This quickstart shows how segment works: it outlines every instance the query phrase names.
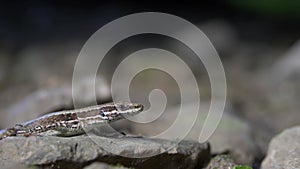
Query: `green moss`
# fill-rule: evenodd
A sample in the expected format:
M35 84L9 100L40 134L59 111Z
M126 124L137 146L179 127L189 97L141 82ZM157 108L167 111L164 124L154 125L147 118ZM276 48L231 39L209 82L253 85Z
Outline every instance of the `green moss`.
M299 13L300 1L290 0L242 0L230 0L229 2L234 6L247 11L254 12L262 14L266 14L272 16L285 17L298 18L300 17Z
M111 167L116 168L126 168L128 167L124 167L122 164L118 163L114 165ZM135 169L131 167L129 168L127 169Z
M244 166L240 165L236 165L232 168L235 169L251 169L253 168L248 166L242 165Z

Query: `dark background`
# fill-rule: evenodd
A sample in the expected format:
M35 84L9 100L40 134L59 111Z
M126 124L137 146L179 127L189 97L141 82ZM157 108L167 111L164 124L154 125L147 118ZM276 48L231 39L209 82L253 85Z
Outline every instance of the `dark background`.
M292 1L266 1L262 2L258 1L222 1L215 0L211 1L199 1L198 3L191 1L168 2L162 1L134 1L130 2L116 1L63 1L2 1L0 7L0 18L1 24L0 28L1 46L15 48L21 48L32 43L38 43L61 38L85 38L92 34L93 32L106 23L124 15L140 12L150 11L170 13L186 19L193 23L204 22L216 18L220 19L225 19L235 27L240 37L247 40L266 41L282 40L282 38L291 43L299 36L299 21L300 16L299 11L299 3Z

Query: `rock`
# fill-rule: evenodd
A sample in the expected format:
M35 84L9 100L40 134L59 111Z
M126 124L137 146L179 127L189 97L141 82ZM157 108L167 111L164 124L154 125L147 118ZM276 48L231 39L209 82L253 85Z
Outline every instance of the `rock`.
M281 133L273 138L271 142L270 143L268 153L262 164L261 169L299 169L300 165L300 141L299 143L300 137L300 126L295 127L291 128L285 130Z
M32 166L30 166L22 164L10 163L12 164L4 164L6 165L0 164L0 168L3 169L35 169L37 168L33 168Z
M300 40L297 41L297 42L293 44L291 48L273 64L270 70L266 76L272 76L267 79L269 80L271 79L273 83L282 83L280 82L285 81L290 77L292 76L297 77L294 75L298 74L298 78L300 73L300 67L299 69L300 63L299 57L300 53Z
M208 141L210 142L213 154L217 154L224 153L229 151L233 158L237 163L250 165L255 161L257 156L261 157L259 146L255 142L252 136L253 132L250 125L245 121L229 113L230 110L225 110L221 120L213 134ZM193 103L187 103L183 105L182 109L187 111L181 113L185 114L184 118L177 122L178 124L174 126L174 119L176 119L179 107L174 107L166 110L163 114L159 119L151 123L139 125L133 125L133 132L136 134L140 134L148 136L157 136L159 131L161 133L170 128L175 128L173 132L169 132L168 134L164 133L164 139L172 140L179 139L178 136L183 134L183 128L187 128L187 126L193 125L192 129L189 131L184 139L189 140L198 141L200 133L207 115L207 110L210 104L205 104L205 102L201 102L200 108L200 112L197 116L197 118L194 125L192 124L194 120L194 116L191 115ZM208 127L212 128L216 126L216 121L208 121L207 123ZM149 116L152 114L144 114L144 116Z
M67 85L67 84L57 87L42 89L36 91L9 107L4 110L5 114L2 114L0 121L1 127L6 128L11 126L17 123L21 123L25 121L31 120L45 113L64 108L69 108L73 107L73 98L77 99L76 105L80 104L85 106L96 101L96 100L101 101L109 100L111 96L108 83L102 76L95 77L96 82L96 89L91 91L91 86L93 82L93 77L89 77L83 78L81 83L76 85L78 87L72 90L72 84ZM96 96L96 98L93 97Z
M298 40L288 49L284 48L279 51L277 47L272 47L271 51L275 52L272 57L266 56L269 54L263 54L262 57L270 59L267 61L263 61L260 59L256 59L261 63L265 62L263 65L259 66L255 72L242 71L235 68L237 70L229 70L233 72L228 73L229 77L231 80L231 92L229 88L229 94L233 95L236 98L230 99L242 109L245 117L252 120L265 125L276 133L278 133L285 129L299 124L300 118L299 108L300 90L300 62L299 58L300 52L300 41ZM231 65L229 66L236 67ZM247 83L243 82L247 81Z
M93 162L103 162L114 165L119 164L129 167L140 168L188 168L203 167L210 159L210 148L208 143L200 144L196 142L187 141L183 141L178 144L174 142L165 140L145 138L139 138L127 137L117 138L93 136L81 136L65 138L61 137L38 137L33 136L29 137L10 137L0 141L0 167L15 163L19 164L36 165L48 168L82 168ZM157 154L156 156L144 156L147 155L152 155ZM127 158L129 157L137 157L135 158ZM111 150L109 152L105 150Z
M212 158L209 164L206 168L207 169L231 169L236 165L235 163L229 155L217 155L216 157Z
M240 164L244 164L251 165L256 159L256 158L260 156L260 151L252 136L252 130L250 125L245 121L232 115L225 112L219 125L213 135L209 138L209 142L211 142L212 148L212 152L217 154L228 151L231 155L234 160L235 161Z
M228 22L224 20L220 20L216 19L217 20L211 20L207 22L198 25L198 26L205 34L209 39L218 52L222 54L222 56L228 56L233 53L236 49L236 48L238 41L238 37L237 32L233 26Z

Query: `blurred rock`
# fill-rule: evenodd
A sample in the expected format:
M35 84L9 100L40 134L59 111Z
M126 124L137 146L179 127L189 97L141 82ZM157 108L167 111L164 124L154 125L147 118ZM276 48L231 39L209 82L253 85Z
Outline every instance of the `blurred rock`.
M300 118L298 101L300 98L300 75L297 67L298 61L299 43L296 43L290 50L281 45L262 46L257 49L252 44L247 46L244 45L245 51L241 51L239 47L240 54L232 61L227 62L227 67L228 97L237 110L239 111L237 115L255 124L254 126L258 125L270 131L266 134L273 136L285 129L299 124ZM287 50L287 52L282 52Z
M37 85L49 79L49 77L56 76L67 79L66 81L72 80L71 79L75 63L81 48L82 42L77 41L68 39L70 40L66 41L61 40L59 41L41 43L23 48L18 54L18 59L15 60L11 70L10 75L13 79L9 79L14 83L22 82L25 83L29 83L32 85Z
M96 89L94 90L90 87L93 82L91 77L83 78L81 84L77 84L78 88L74 89L73 88L74 94L73 96L72 89L72 85L64 85L56 87L43 89L34 92L6 109L2 110L3 114L0 120L1 126L5 128L13 125L19 123L33 119L43 114L57 110L69 108L73 108L73 97L76 97L76 106L80 105L85 106L93 104L97 101L106 101L110 99L110 92L109 87L106 80L103 77L99 76L95 78L96 82ZM95 94L96 98L93 98Z
M0 49L0 84L4 84L5 83L4 78L7 76L10 64L10 56L9 52L6 51L2 49Z
M269 76L270 74L272 77L268 79L270 79L275 83L281 82L292 76L294 76L298 75L299 78L300 74L300 62L299 58L300 54L300 41L298 41L279 59L276 61L268 73L271 73L267 75Z
M63 39L59 38L52 41L46 41L42 43L36 43L18 48L13 48L12 52L6 52L1 47L0 56L0 80L1 84L0 101L0 128L6 127L35 118L43 114L58 110L66 109L70 109L74 108L72 96L72 86L71 82L75 63L84 41L79 39ZM96 77L96 88L92 89L90 85L92 77L83 76L80 86L77 93L74 96L80 99L76 105L77 107L95 104L94 92L96 96L98 103L101 103L110 100L110 91L108 87L108 82L104 79L103 75ZM12 57L5 56L7 55L12 55Z
M274 134L273 130L270 129L265 126L258 123L253 122L249 122L249 123L251 127L251 137L255 143L255 144L259 150L259 151L256 156L259 163L260 163L262 159L263 159L267 152L269 143L272 138L274 135Z
M259 118L264 119L265 123L273 129L277 133L281 132L283 129L291 127L299 124L300 118L299 110L300 88L300 62L299 58L300 54L300 41L298 41L290 48L278 59L273 64L270 68L266 69L266 68L256 76L256 80L253 76L252 84L251 88L252 92L257 94L261 93L260 101L255 103L260 106L260 111L264 112L264 115ZM255 96L255 97L257 101L257 96Z
M245 121L236 117L225 112L220 122L218 127L214 133L209 139L209 142L211 142L212 148L212 152L217 154L224 152L228 152L237 163L242 164L246 164L251 165L256 159L256 158L261 156L259 147L257 145L252 136L252 130L250 125ZM209 122L212 123L214 122Z
M281 133L275 137L274 137L270 143L268 153L262 164L261 169L298 169L300 166L300 141L299 143L300 137L300 126L295 127L291 128L285 130Z
M224 20L209 20L211 21L198 25L201 30L202 30L212 43L213 45L221 56L227 56L231 54L236 50L236 48L238 41L238 37L237 32L234 27Z
M12 137L4 139L0 141L0 166L5 166L14 163L43 166L41 167L62 168L66 169L69 168L81 168L92 162L103 162L114 165L119 164L130 167L147 169L154 168L178 168L191 169L197 167L203 167L210 159L210 148L208 143L200 144L196 142L187 141L183 141L178 144L172 141L144 138L132 138L128 137L116 138L111 138L95 136L81 136L65 138L61 137L33 137ZM156 154L156 156L148 156L146 155ZM110 152L105 151L104 148L110 150ZM113 155L111 152L117 153ZM137 157L135 158L127 158L129 157Z
M204 33L204 35L209 39L203 38L201 43L198 41L202 39L194 38L198 36L194 36L192 31L187 29L183 30L181 30L178 33L179 36L182 37L190 42L193 42L203 49L201 50L207 50L202 52L205 52L211 55L210 51L210 47L204 47L208 41L211 43L216 50L222 57L226 56L230 56L233 52L236 52L236 48L238 41L238 37L237 32L233 26L228 22L224 20L209 20L208 22L204 22L197 24L198 28ZM170 46L172 47L174 51L178 51L174 48L178 48L185 51L185 53L180 53L183 55L180 57L188 57L193 53L189 53L190 48L185 48L185 47L175 43L171 42L170 41ZM194 68L195 70L199 70L199 66L201 66L201 63L195 66ZM195 62L198 58L196 55L196 58L192 58ZM187 54L187 52L189 55L185 55Z

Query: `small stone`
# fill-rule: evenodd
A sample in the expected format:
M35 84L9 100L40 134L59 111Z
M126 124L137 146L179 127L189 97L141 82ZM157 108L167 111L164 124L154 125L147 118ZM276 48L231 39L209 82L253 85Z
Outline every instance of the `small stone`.
M206 168L207 169L231 169L236 165L232 158L228 155L217 155L216 157L212 158L212 159L209 164Z

